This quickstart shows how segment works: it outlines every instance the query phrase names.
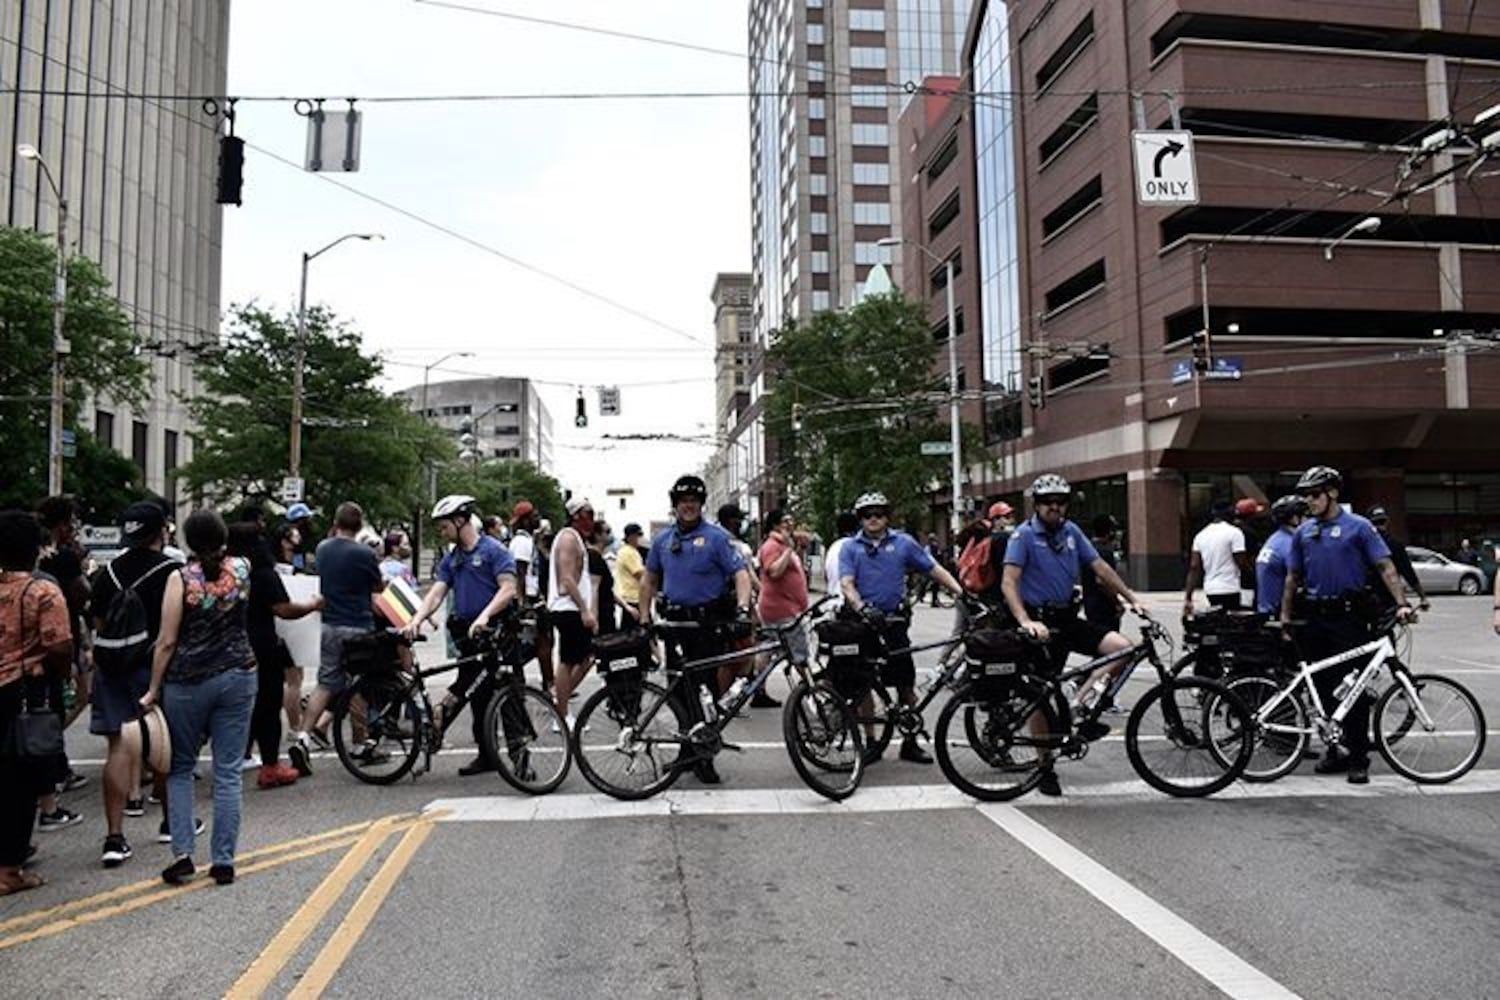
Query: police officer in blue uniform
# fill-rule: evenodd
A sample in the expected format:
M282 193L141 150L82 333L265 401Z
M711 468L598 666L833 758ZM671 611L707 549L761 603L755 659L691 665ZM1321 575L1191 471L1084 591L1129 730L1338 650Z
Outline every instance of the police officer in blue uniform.
M1033 504L1033 516L1015 530L1007 546L1001 588L1007 606L1019 627L1047 644L1053 670L1061 671L1070 652L1093 657L1130 648L1131 643L1121 634L1080 617L1078 590L1083 570L1090 568L1105 591L1134 611L1139 607L1135 596L1078 526L1066 517L1073 491L1071 485L1059 475L1049 473L1036 478L1029 491ZM1078 704L1089 705L1103 693L1113 672L1124 667L1101 668L1078 693ZM1061 795L1060 784L1048 760L1037 788L1045 795ZM1098 721L1079 726L1079 734L1086 739L1097 739L1107 734L1110 727ZM1045 719L1039 714L1032 718L1032 732L1039 737L1046 736Z
M1413 610L1406 601L1388 547L1369 520L1344 510L1338 501L1343 482L1337 469L1316 465L1305 472L1297 484L1297 493L1308 505L1308 518L1297 528L1287 555L1287 572L1279 615L1284 630L1290 626L1298 588L1304 589L1298 608L1306 614L1306 624L1296 632L1300 654L1311 662L1332 656L1373 639L1369 612L1377 603L1367 581L1376 573L1403 622L1410 618ZM1332 746L1314 770L1321 774L1346 773L1351 784L1368 783L1369 698L1362 695L1343 722L1342 740L1347 754ZM1330 711L1337 703L1332 696L1344 673L1335 669L1321 672L1315 678L1320 697Z
M859 615L882 634L888 650L903 650L911 647L906 620L887 617L903 610L908 573L920 572L958 598L963 590L955 578L933 558L932 553L905 532L889 528L890 504L881 492L869 492L859 496L854 507L862 528L842 546L839 558L839 578L847 612ZM887 657L880 680L883 685L896 688L903 704L916 705L914 661L909 653ZM906 736L900 751L900 759L923 764L932 764L932 756L920 747L914 734ZM871 753L866 762L878 760L878 754Z
M446 622L448 632L462 657L473 655L483 649L479 637L500 614L513 606L517 592L516 562L506 547L493 537L478 530L476 520L477 501L470 495L448 495L439 500L431 513L446 542L454 546L437 567L436 578L411 622L403 630L413 638L451 590L454 600ZM482 751L484 718L494 690L494 663L472 662L458 668L454 682L436 709L434 724L442 731L467 699L470 707L477 756L459 769L460 776L471 776L496 769Z
M673 527L655 536L646 560L644 577L641 583L638 609L641 622L649 626L658 592L666 598L661 616L668 620L699 622L704 628L672 633L666 644L669 667L729 651L733 640L722 626L734 622L750 627L751 578L727 530L703 520L703 507L707 497L706 484L696 475L683 475L671 487L669 495L675 518ZM733 682L734 665L719 668L717 678L701 673L700 681L714 699ZM710 760L698 764L695 774L706 784L719 784L720 778ZM702 721L702 709L696 697L685 696L682 706L691 720Z
M1297 528L1307 518L1308 503L1294 493L1278 498L1270 507L1270 514L1277 527L1258 552L1256 559L1256 609L1258 613L1279 618L1282 606L1290 551Z

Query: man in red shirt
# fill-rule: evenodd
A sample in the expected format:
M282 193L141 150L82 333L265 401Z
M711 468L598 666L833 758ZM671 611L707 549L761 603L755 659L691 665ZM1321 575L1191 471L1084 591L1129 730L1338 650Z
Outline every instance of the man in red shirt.
M793 516L773 508L764 521L765 540L759 551L760 578L759 617L767 627L783 625L808 608L808 588L803 559L810 537L808 533L795 528ZM799 666L807 664L809 655L806 632L797 628L789 636L793 655Z

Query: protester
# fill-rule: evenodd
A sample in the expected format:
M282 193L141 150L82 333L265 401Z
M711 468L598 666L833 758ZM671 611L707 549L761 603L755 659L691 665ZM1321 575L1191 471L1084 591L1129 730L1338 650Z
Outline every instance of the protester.
M291 505L286 514L286 524L298 530L297 543L293 553L292 564L298 572L315 572L314 566L316 557L310 559L307 554L313 537L313 529L312 520L315 512L305 502L296 502Z
M418 586L418 582L408 562L412 554L407 534L400 529L389 531L385 536L383 542L383 557L380 563L380 570L383 580L388 583L395 579L400 579L414 589Z
M759 551L760 581L758 612L762 623L769 627L784 627L808 608L809 600L807 581L803 560L811 536L807 532L796 528L794 519L791 514L774 508L766 516L763 529L765 538ZM805 666L810 660L806 630L799 627L786 632L795 666Z
M45 879L22 868L30 852L30 837L40 795L51 790L66 766L60 752L39 757L17 745L24 710L38 716L62 711L60 702L54 698L61 680L70 672L73 647L69 612L64 594L54 581L34 574L43 537L36 519L28 512L13 510L0 512L0 897L42 886Z
M613 534L608 524L602 520L595 522L589 540L588 565L596 596L596 606L598 623L597 634L602 636L618 630L616 606L615 575L609 566L606 553L613 540Z
M296 561L301 548L302 536L298 526L287 522L276 531L274 542L275 570L282 576L298 575L301 571L297 568ZM283 696L283 708L291 731L295 733L302 730L303 703L302 688L304 677L303 666L292 661L286 668Z
M551 692L554 683L552 626L547 611L546 591L549 573L546 552L540 538L542 521L533 504L524 498L513 506L509 548L515 561L524 605L532 608L536 617L535 634L535 651L543 690Z
M171 736L172 757L167 804L173 861L161 874L167 884L182 885L197 875L192 856L196 826L193 814L193 774L201 741L206 735L211 743L214 816L211 844L210 876L220 885L232 884L240 821L242 775L240 764L248 737L257 684L256 664L246 627L251 571L248 560L226 555L227 529L219 514L204 508L191 513L183 527L191 557L187 565L168 577L150 687L139 703L145 708L161 703Z
M551 554L548 611L556 633L558 668L555 677L555 698L558 712L566 717L570 732L576 720L568 710L572 693L585 676L591 660L591 642L598 629L596 595L588 568L586 539L592 534L595 517L590 501L580 496L575 496L566 502L567 524L557 535Z
M632 522L626 524L623 530L624 542L617 555L614 571L617 602L621 611L621 627L639 623L638 601L640 584L644 577L645 568L644 561L645 551L641 545L643 533L639 524Z
M843 601L839 570L842 549L849 539L860 527L859 519L853 511L846 510L838 513L835 520L834 539L828 546L824 558L824 589L826 594L835 595L830 607L836 609L842 607Z
M63 726L65 731L90 701L92 678L89 626L87 616L90 590L85 568L90 557L79 537L80 524L76 499L69 494L47 497L38 507L39 516L47 537L37 568L54 579L66 597L74 642L71 680L74 688L73 706L64 712ZM59 825L70 825L78 819L71 811L57 807L55 799L49 796L44 805L43 829L56 828L59 816L68 819ZM86 784L86 778L68 766L57 791L68 792Z
M1184 589L1184 617L1190 617L1194 614L1193 596L1200 583L1211 606L1233 610L1241 608L1241 578L1250 565L1243 531L1230 522L1233 508L1227 501L1216 501L1213 506L1210 523L1197 533L1193 540L1189 567Z
M1123 611L1115 595L1104 587L1097 574L1092 571L1081 575L1084 618L1088 621L1113 632L1119 632L1123 618ZM1101 513L1094 518L1091 525L1091 541L1100 557L1111 570L1118 571L1119 565L1118 537L1119 527L1118 521L1109 513Z

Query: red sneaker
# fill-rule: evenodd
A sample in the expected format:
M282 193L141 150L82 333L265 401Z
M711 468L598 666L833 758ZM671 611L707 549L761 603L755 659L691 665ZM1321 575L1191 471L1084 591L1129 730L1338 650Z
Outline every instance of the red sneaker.
M294 768L279 764L261 767L257 781L259 788L263 790L292 784L296 782L299 776L298 772Z

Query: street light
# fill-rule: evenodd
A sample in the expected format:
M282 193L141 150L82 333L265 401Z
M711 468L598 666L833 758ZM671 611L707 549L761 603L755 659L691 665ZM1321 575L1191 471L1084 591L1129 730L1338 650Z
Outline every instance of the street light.
M384 240L384 235L376 233L350 233L342 236L314 252L302 254L301 263L300 286L294 363L289 472L290 478L300 478L303 397L308 274L310 261L350 239L369 240Z
M53 303L53 338L48 451L48 494L55 495L62 493L62 447L64 396L63 360L70 348L63 335L66 293L66 234L68 214L68 203L45 160L34 145L22 142L16 146L16 154L22 159L35 161L56 199L58 208L57 241Z
M474 352L468 351L457 351L448 353L424 367L421 397L420 414L423 419L427 419L429 378L431 371L445 361L458 357L475 357Z
M1325 260L1329 261L1333 259L1335 249L1345 241L1354 235L1375 233L1380 227L1383 222L1378 216L1369 216L1356 223L1331 242L1324 246L1323 253Z
M913 240L897 237L888 237L877 240L877 246L889 247L904 244L914 247L932 260L944 264L946 279L945 283L947 318L947 344L949 376L950 455L951 523L952 536L956 538L962 529L961 498L960 416L956 335L956 311L954 293L955 270L953 257L942 258L925 245Z

